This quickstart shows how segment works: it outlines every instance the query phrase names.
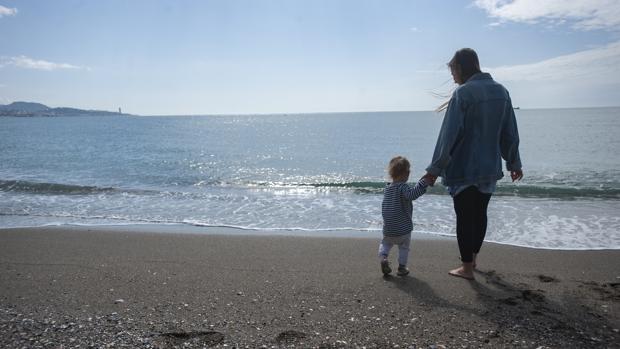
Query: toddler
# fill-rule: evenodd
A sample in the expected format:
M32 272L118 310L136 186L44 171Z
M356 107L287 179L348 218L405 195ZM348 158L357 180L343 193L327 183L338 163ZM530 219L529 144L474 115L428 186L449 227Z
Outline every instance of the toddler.
M405 157L397 156L391 159L388 168L388 173L392 180L387 186L384 191L384 196L382 204L383 230L383 236L379 248L379 254L381 269L384 275L390 274L392 270L389 263L388 258L389 253L393 245L397 245L399 249L399 255L398 260L399 264L397 274L399 276L404 276L408 274L407 264L412 228L413 230L412 215L412 201L418 198L425 193L428 186L433 184L432 178L422 177L416 185L412 187L406 183L409 177L410 171L410 163Z

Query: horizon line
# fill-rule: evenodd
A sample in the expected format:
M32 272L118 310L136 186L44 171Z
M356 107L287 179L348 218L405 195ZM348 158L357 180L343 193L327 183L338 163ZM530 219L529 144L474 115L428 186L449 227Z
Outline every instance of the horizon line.
M255 113L249 112L236 113L232 112L220 113L201 113L179 114L144 114L124 112L119 115L124 115L148 117L156 117L179 116L187 117L196 116L260 116L275 115L279 116L292 115L306 115L329 114L344 114L367 113L395 113L418 112L434 112L438 114L444 111L437 111L433 109L420 109L416 110L368 110L346 111L336 111L288 112L259 112ZM571 109L620 108L620 105L608 105L604 106L590 106L568 107L528 107L512 106L517 110L530 110ZM14 101L5 105L16 103L33 103L42 104L51 108L66 108L81 109L80 107L68 107L64 106L58 107L49 107L47 104L39 102L29 102L21 100L23 101ZM84 111L98 111L116 113L116 111L93 109L83 109ZM111 110L116 110L120 107L117 107ZM121 105L120 109L124 109Z
M386 113L429 112L441 113L444 111L436 112L438 111L427 109L429 110L375 110L353 111L328 111L306 112L270 112L248 113L203 113L181 114L140 114L122 113L135 116L150 117L157 117L180 116L184 117L201 116L269 116L304 115L327 114L345 114L368 113ZM620 108L620 105L609 105L605 106L591 106L569 107L515 107L515 110L549 110L556 109L560 110L569 109L591 109Z

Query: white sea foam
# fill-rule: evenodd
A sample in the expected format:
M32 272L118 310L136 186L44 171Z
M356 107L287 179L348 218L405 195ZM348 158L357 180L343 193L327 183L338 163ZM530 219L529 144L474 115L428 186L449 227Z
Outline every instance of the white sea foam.
M380 209L382 196L370 194L332 193L319 192L314 195L307 189L301 197L297 191L286 192L279 190L271 194L241 189L223 189L218 193L212 192L197 199L164 195L160 197L122 194L103 194L96 196L57 196L49 195L37 196L0 193L0 227L50 224L50 220L59 224L128 224L132 223L185 224L209 227L215 226L264 231L289 231L293 235L298 231L373 231L380 232L382 224ZM615 212L620 212L620 201L598 200L569 201L530 199L507 197L493 197L489 207L489 221L486 239L495 242L540 248L581 249L620 248L620 216ZM414 230L443 235L455 235L455 217L450 196L441 195L426 195L414 202Z

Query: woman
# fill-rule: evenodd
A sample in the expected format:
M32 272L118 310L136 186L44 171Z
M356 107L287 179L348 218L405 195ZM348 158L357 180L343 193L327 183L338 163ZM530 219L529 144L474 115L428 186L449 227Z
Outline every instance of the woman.
M432 160L426 171L433 180L440 176L452 197L457 220L457 237L462 263L461 267L450 271L450 275L474 280L473 270L476 266L476 257L479 252L486 233L487 223L487 206L496 186L496 181L503 177L502 158L506 161L506 166L511 175L513 182L523 177L518 147L519 139L516 120L508 91L501 85L493 80L490 74L481 72L476 52L468 47L457 51L452 59L448 64L455 82L459 85L450 99L437 142Z

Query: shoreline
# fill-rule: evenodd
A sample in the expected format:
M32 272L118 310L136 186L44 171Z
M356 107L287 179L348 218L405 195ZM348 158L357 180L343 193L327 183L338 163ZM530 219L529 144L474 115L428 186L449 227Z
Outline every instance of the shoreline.
M274 236L332 238L375 239L381 239L381 230L329 229L322 230L302 229L292 229L248 228L229 226L208 226L178 223L129 223L127 224L54 224L34 226L0 227L0 232L12 230L36 229L58 229L82 231L134 232L138 233L147 231L152 233L175 234L204 235L239 236L263 236L267 237ZM494 244L503 246L552 251L620 251L620 247L571 248L535 246L517 244L485 239L484 244ZM413 230L412 235L412 241L419 240L456 240L456 235Z
M459 263L455 238L414 239L410 255L410 275L406 277L382 277L376 255L379 238L306 237L270 235L231 235L217 229L211 234L179 234L172 231L117 229L92 229L88 227L49 227L0 230L0 346L9 348L45 346L121 346L159 348L214 346L219 347L365 347L446 348L466 346L544 348L583 347L615 348L620 341L620 250L575 251L535 249L488 243L482 247L475 283L449 276L446 272ZM396 250L389 256L394 264Z

